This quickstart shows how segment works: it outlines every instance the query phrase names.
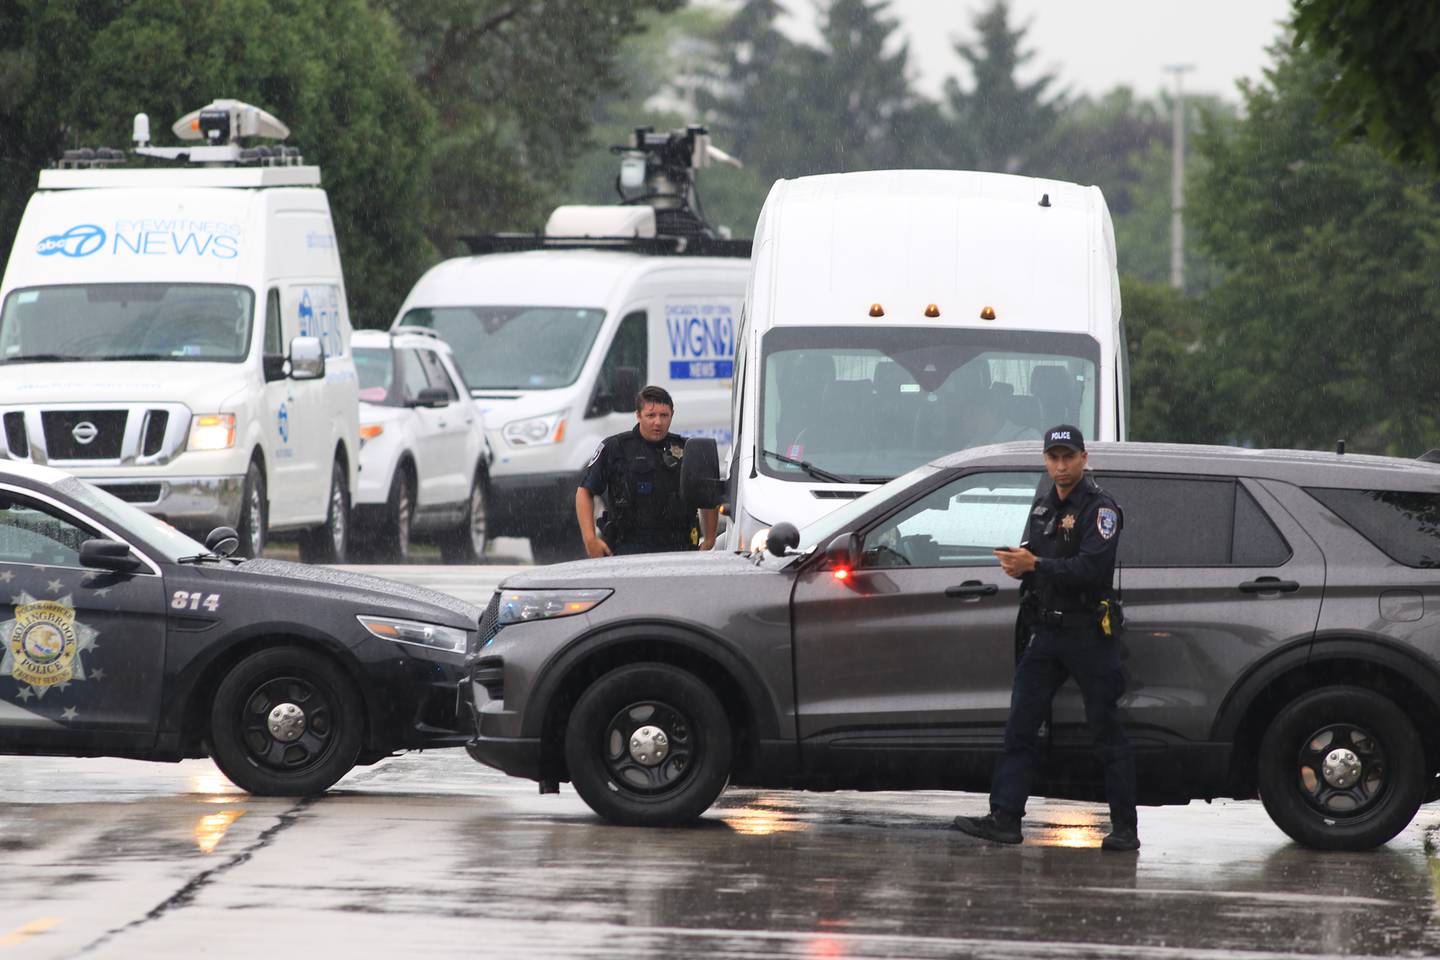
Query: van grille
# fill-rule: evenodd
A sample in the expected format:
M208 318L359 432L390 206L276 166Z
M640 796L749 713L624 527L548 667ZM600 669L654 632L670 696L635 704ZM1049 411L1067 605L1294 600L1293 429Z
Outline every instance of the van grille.
M142 447L142 455L148 457L155 456L161 452L169 417L169 411L163 410L147 410Z
M122 451L127 413L123 410L79 411L42 411L41 416L46 451L50 460L119 460Z
M97 484L100 488L121 500L129 503L142 504L156 503L160 500L163 486L159 483L124 483L122 484Z

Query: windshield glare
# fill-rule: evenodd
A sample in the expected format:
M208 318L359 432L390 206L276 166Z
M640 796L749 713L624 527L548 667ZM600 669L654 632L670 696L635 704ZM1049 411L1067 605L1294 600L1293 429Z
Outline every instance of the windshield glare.
M53 286L15 290L7 296L0 317L0 363L120 360L242 362L249 352L254 297L248 288L226 285L150 283Z
M74 477L66 477L55 484L55 489L81 504L109 526L138 535L146 546L159 553L164 560L174 562L180 558L210 553L205 546L172 526L119 499L111 494Z
M856 482L880 482L954 451L991 443L1040 439L1042 430L1053 424L1072 423L1092 437L1096 429L1098 346L1090 336L1025 332L912 328L788 327L769 331L763 342L763 376L760 415L763 450L817 467ZM760 454L761 471L783 479L814 481L804 469Z
M412 309L405 314L399 325L433 329L451 346L456 363L472 390L559 388L576 381L606 315L601 309L513 306L470 306Z

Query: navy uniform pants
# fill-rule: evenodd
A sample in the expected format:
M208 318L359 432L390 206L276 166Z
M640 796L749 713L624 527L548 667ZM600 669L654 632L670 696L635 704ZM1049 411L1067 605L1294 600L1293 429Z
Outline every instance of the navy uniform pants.
M992 780L991 809L1022 816L1042 757L1043 744L1039 733L1054 696L1067 678L1074 677L1082 694L1088 726L1103 765L1106 796L1110 806L1112 827L1136 826L1136 777L1133 753L1119 716L1117 704L1125 685L1116 639L1104 636L1097 628L1063 628L1040 626L1033 629L1032 638L1016 668L1009 715L1004 736L1004 752Z

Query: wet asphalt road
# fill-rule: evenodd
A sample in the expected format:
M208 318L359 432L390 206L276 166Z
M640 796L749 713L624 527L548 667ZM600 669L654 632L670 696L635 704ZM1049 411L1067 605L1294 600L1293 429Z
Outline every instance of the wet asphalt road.
M1070 802L1033 802L1023 847L993 847L945 829L954 812L983 813L985 799L973 794L727 792L697 827L671 830L624 829L601 822L565 785L556 797L477 765L461 750L397 757L353 772L326 796L300 801L249 797L229 784L207 760L158 765L131 761L0 757L0 960L16 957L374 957L879 958L1440 956L1440 860L1426 854L1426 833L1440 830L1440 805L1431 805L1389 846L1370 854L1318 854L1291 844L1254 802L1141 809L1142 849L1137 856L1101 853L1105 808ZM369 569L484 601L507 567Z
M1391 845L1373 854L1317 854L1289 844L1254 802L1142 809L1139 855L1102 854L1103 807L1047 801L1033 805L1022 847L992 847L945 829L953 812L981 810L984 798L966 794L728 792L696 828L662 830L613 827L598 820L566 786L554 797L476 765L460 750L398 757L354 772L322 798L299 801L253 798L234 789L207 760L168 765L116 760L0 759L0 957L516 957L737 958L1291 957L1440 955L1440 864L1424 852L1424 831L1440 823L1440 809L1430 808Z

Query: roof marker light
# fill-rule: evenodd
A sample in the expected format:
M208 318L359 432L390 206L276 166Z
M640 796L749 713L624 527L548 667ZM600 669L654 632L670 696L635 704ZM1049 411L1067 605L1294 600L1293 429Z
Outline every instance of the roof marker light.
M937 304L931 303L926 306L923 314L928 318L936 318L940 316L940 311Z
M991 306L987 305L982 308L979 315L982 320L992 320L996 319L996 310Z
M869 309L869 317L881 317L885 315L885 312L882 305L878 303L872 303Z

